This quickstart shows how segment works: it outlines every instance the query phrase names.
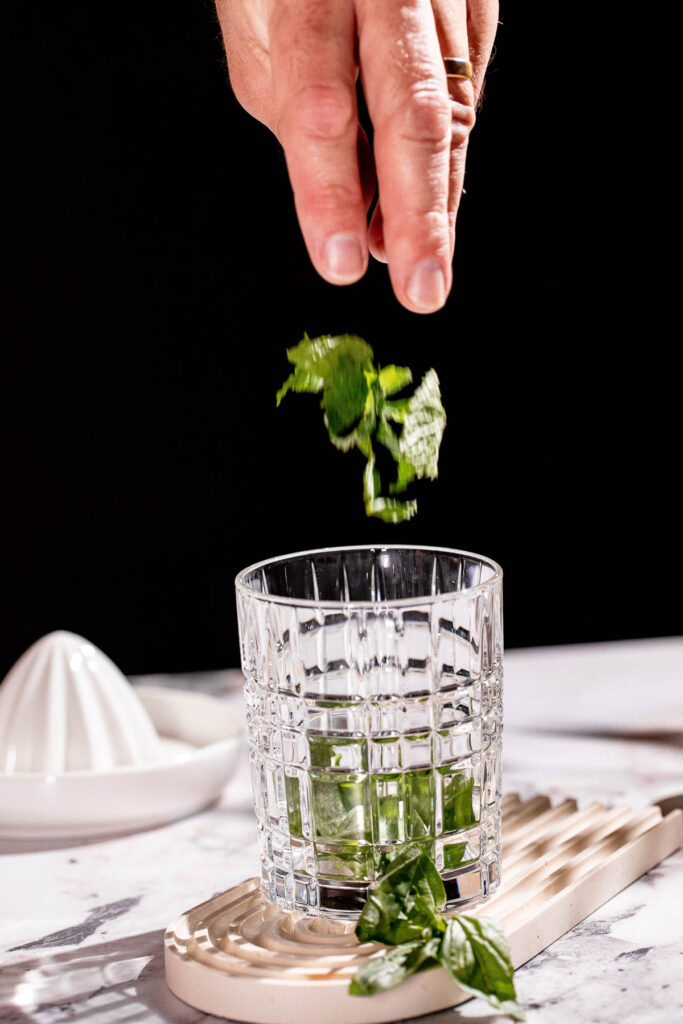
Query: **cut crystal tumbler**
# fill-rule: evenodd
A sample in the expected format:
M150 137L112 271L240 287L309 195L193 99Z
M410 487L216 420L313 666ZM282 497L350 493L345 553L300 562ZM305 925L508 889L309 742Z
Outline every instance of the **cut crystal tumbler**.
M449 549L393 545L319 550L272 559L247 568L235 580L253 785L260 841L262 884L266 896L287 910L339 919L356 918L388 858L405 844L420 844L435 862L445 884L448 909L478 902L496 889L500 874L501 735L502 721L502 571L495 562L477 555Z

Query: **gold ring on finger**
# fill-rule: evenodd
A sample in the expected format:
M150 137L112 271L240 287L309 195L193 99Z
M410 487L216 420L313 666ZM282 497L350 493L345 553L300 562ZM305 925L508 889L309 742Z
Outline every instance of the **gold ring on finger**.
M447 78L462 79L472 79L473 71L471 61L458 58L446 57L443 60Z

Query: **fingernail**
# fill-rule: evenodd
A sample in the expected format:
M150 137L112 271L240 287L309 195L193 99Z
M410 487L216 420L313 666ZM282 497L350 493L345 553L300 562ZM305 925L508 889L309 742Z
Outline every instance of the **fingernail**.
M446 284L444 274L438 261L430 258L424 260L417 265L413 271L407 287L407 295L411 302L422 311L432 311L442 307L446 297Z
M359 239L355 235L348 233L340 233L330 236L326 241L324 249L324 257L327 269L332 276L341 282L349 282L357 280L362 273L364 262L363 253Z

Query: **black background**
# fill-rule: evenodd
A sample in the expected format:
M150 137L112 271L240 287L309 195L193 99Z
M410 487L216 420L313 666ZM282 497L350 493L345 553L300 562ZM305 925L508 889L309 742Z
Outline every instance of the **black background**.
M471 147L456 250L454 291L444 312L424 318L403 310L392 296L385 267L375 264L361 283L344 290L324 283L312 270L299 234L282 154L267 130L244 114L230 94L215 15L207 2L174 0L164 5L8 4L6 109L2 305L2 453L0 505L0 674L38 636L57 627L75 630L99 645L128 672L214 668L238 664L232 579L239 568L263 557L313 546L391 541L431 543L485 552L506 570L506 636L509 647L681 633L678 591L679 386L669 298L676 278L656 239L668 235L667 148L651 119L653 84L648 74L624 73L624 55L639 44L593 12L589 31L560 5L504 5L496 55ZM331 449L315 398L294 395L276 412L273 394L288 372L284 351L306 332L358 332L372 343L379 361L438 369L449 419L438 482L418 487L416 520L394 528L365 518L361 498L362 458Z

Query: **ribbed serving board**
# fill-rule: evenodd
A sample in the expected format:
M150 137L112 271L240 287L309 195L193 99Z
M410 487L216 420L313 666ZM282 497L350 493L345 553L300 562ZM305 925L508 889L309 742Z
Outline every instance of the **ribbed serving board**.
M204 1012L252 1024L298 1024L302 1019L323 1021L327 1024L379 1024L443 1010L469 999L440 967L414 976L396 988L365 999L348 995L348 983L359 965L382 948L374 944L358 945L351 924L285 913L265 899L254 877L187 912L171 925L164 936L167 985L179 998ZM544 795L523 802L514 794L503 799L503 881L498 893L472 912L494 917L505 927L515 968L526 962L679 847L683 839L683 812L675 809L664 818L658 806L636 811L626 805L609 809L596 802L579 810L573 799L554 807Z

